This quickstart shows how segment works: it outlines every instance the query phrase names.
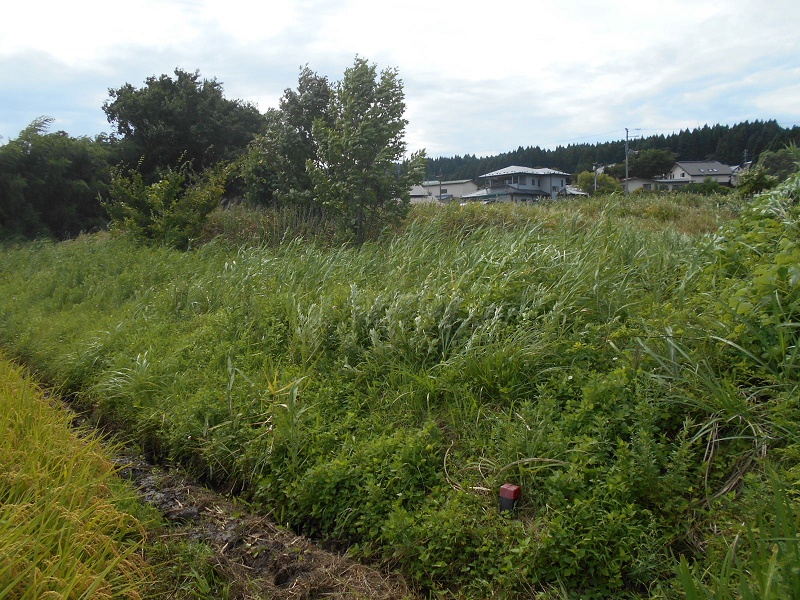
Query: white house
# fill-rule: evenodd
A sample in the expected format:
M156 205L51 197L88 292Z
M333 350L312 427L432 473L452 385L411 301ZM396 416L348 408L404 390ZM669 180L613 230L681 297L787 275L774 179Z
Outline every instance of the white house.
M416 185L411 188L411 204L427 202L447 202L452 200L459 199L466 195L473 193L479 188L473 180L466 179L464 180L440 181L439 180L423 181L421 185Z
M436 180L423 182L422 186L428 193L441 201L446 201L454 199L459 199L469 194L473 193L478 190L478 186L473 180L467 179L462 180L440 181Z
M669 190L674 190L691 183L702 183L708 179L723 185L734 185L734 173L732 168L717 161L680 161L675 163L664 179L658 180L659 184L666 186Z
M648 178L638 177L632 177L620 180L623 187L628 193L640 190L649 191L657 190L659 185L662 185L657 180Z
M555 198L557 195L567 193L567 183L568 173L546 168L532 168L516 166L510 166L478 177L482 184L482 188L471 194L462 196L464 200L505 201L534 201L544 198Z

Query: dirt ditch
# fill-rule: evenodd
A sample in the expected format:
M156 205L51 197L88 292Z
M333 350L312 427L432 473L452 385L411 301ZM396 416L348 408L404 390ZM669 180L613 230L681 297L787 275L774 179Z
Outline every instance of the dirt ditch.
M268 518L253 514L229 498L191 481L180 469L154 466L139 457L122 456L116 459L121 477L131 481L139 491L142 500L156 507L171 525L159 534L164 538L202 542L213 550L215 566L231 582L230 591L235 598L303 599L330 598L397 600L415 598L401 577L353 561L341 555L326 550L306 538L297 536L288 530L277 526Z

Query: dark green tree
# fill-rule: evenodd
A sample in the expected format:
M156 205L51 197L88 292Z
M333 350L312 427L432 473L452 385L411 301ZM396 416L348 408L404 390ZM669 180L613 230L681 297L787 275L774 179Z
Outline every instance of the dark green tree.
M108 120L131 148L130 153L140 159L139 169L147 180L158 180L158 172L189 160L199 172L221 161L231 161L241 154L255 135L263 131L265 119L251 103L224 98L222 84L213 79L201 79L198 70L192 73L176 68L174 72L175 78L165 75L148 77L143 87L137 88L128 83L116 89L109 89L109 99L102 105Z
M397 222L408 213L411 186L422 181L426 160L424 151L414 153L408 160L403 160L406 150L404 134L406 124L403 88L396 69L385 69L378 74L376 66L357 56L353 66L345 71L343 79L335 85L328 110L329 121L318 119L314 122L313 135L318 145L316 158L307 164L314 186L315 198L355 243L361 243L387 226Z
M312 183L306 169L307 162L314 160L317 154L317 145L313 133L313 125L315 121L329 122L327 111L331 95L330 85L326 77L319 76L306 66L301 70L297 90L286 89L280 101L280 109L268 111L266 131L253 140L241 162L245 194L249 201L277 208L286 205L311 205Z
M624 161L608 165L605 169L605 173L617 180L622 180L625 176L625 165Z
M629 164L629 173L631 177L654 178L658 178L662 177L671 169L675 162L675 154L668 150L662 149L647 149L639 152L630 159Z
M47 133L52 118L42 117L33 122L15 138L0 148L0 237L17 236L29 238L44 236L62 239L75 236L81 232L103 228L108 218L97 197L107 191L109 182L109 158L113 153L113 143L104 138L91 139L86 137L72 138L64 132Z
M775 177L777 182L785 181L790 175L800 170L800 147L793 145L774 151L766 151L761 154L759 159L758 164L764 171L768 175Z

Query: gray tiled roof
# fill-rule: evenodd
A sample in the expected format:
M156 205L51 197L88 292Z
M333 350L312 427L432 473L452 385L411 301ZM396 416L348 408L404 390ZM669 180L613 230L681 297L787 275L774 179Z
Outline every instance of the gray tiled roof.
M717 161L678 161L676 164L678 165L691 176L731 175L733 171L731 167L723 164Z
M469 179L463 179L461 180L457 180L441 181L435 180L423 181L422 185L427 187L432 186L443 185L452 184L450 185L456 184L460 184L465 183L473 181Z
M544 175L560 175L567 176L570 174L549 168L532 168L516 166L510 166L505 168L485 174L480 176L480 178L497 177L507 175L521 174Z

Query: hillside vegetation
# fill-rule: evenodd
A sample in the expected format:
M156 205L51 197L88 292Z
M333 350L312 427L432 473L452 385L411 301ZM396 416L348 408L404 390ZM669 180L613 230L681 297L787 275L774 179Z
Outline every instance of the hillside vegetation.
M800 590L794 501L798 483L798 314L800 310L797 177L743 209L715 205L714 198L606 199L581 205L436 207L416 210L410 223L395 235L354 247L329 247L302 240L235 246L220 237L190 252L138 245L124 237L99 234L61 243L40 242L4 247L0 264L0 341L52 381L65 385L95 417L127 430L149 457L179 461L212 482L234 489L296 531L347 545L353 555L390 564L411 578L422 592L460 597L707 597L788 597ZM522 500L513 514L498 512L497 488L506 481L522 486Z

